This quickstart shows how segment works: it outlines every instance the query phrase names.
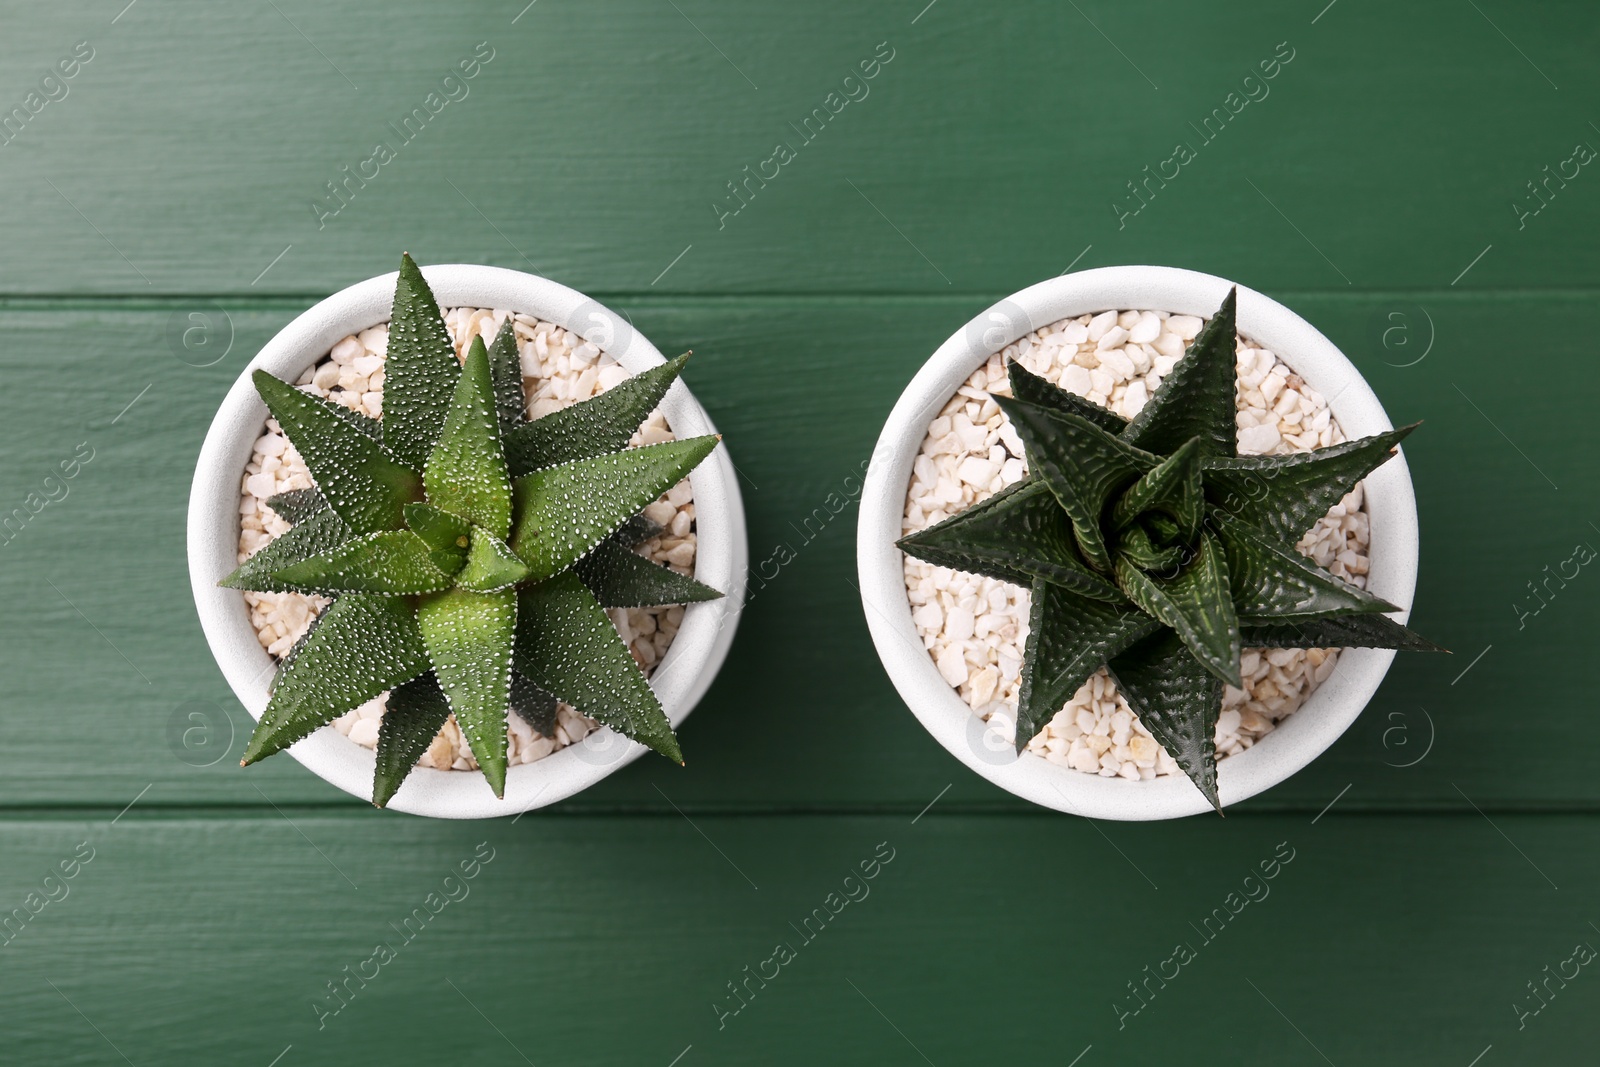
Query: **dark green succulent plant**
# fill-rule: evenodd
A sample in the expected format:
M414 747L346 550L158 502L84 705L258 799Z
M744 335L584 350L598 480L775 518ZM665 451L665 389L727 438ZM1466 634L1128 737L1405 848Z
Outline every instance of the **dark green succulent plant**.
M1012 363L1007 367L1013 398L995 396L1022 440L1031 472L1024 479L969 509L899 541L900 548L926 562L1017 583L1031 591L1030 629L1022 669L1016 735L1019 752L1094 672L1106 666L1129 706L1219 812L1214 740L1225 683L1239 687L1242 647L1369 647L1436 651L1438 647L1384 616L1397 607L1336 577L1295 550L1296 541L1415 429L1415 425L1297 455L1239 456L1236 449L1235 294L1231 292L1148 403L1131 422Z
M527 422L516 343L509 319L488 349L478 337L460 363L432 292L410 256L399 271L389 332L382 421L352 412L258 370L255 387L309 468L316 488L279 495L267 503L292 525L220 583L238 589L314 593L334 598L285 659L241 763L254 764L389 689L378 742L373 802L386 805L452 711L495 795L505 792L508 708L548 735L558 699L679 763L681 751L663 709L604 609L705 601L723 594L644 559L632 547L660 530L638 513L712 452L719 439L710 435L631 449L627 442L682 370L687 355L627 379L598 397Z

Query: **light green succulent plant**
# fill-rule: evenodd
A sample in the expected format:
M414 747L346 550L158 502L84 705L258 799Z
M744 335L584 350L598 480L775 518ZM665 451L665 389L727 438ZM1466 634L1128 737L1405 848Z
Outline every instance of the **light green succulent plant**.
M1239 456L1236 447L1235 295L1231 292L1147 405L1131 422L1011 363L1007 369L1013 397L995 397L1022 439L1030 475L975 506L899 541L900 548L923 561L1019 584L1031 591L1030 629L1024 653L1015 740L1019 752L1095 672L1105 666L1147 729L1219 812L1214 736L1226 683L1241 688L1241 648L1363 647L1438 651L1438 647L1383 615L1396 606L1331 574L1295 550L1296 541L1367 474L1390 457L1415 425L1297 455Z
M662 708L605 609L688 603L718 598L722 593L643 559L632 547L660 530L639 512L690 472L719 442L713 435L629 449L628 440L682 370L688 354L628 379L599 396L527 422L516 343L509 320L488 349L479 337L459 362L438 306L416 263L402 259L389 331L382 420L369 419L258 371L253 378L260 395L309 468L316 488L279 495L267 503L292 525L220 583L231 588L320 594L334 599L285 658L241 763L248 765L275 753L388 689L390 693L378 740L373 803L386 805L452 712L496 796L505 795L508 708L548 735L559 700L680 763L682 752Z

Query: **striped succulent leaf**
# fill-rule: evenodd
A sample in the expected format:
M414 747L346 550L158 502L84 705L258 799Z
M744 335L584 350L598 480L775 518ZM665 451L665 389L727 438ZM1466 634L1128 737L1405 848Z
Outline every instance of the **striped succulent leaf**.
M1214 735L1225 685L1239 686L1242 647L1369 647L1438 651L1438 647L1387 617L1396 606L1338 578L1295 550L1296 540L1373 469L1386 460L1413 426L1294 456L1238 456L1236 442L1236 295L1231 291L1145 407L1129 422L1013 363L1007 368L1012 397L995 396L1023 443L1031 473L1011 487L898 543L919 560L1022 584L1031 590L1030 630L1023 658L1016 736L1019 753L1097 669L1107 668L1140 719L1212 805L1220 809Z

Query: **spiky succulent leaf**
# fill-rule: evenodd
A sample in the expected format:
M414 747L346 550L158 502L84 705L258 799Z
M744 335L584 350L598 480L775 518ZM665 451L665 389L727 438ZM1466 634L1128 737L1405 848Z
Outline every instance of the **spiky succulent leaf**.
M414 471L396 461L380 444L328 409L328 405L259 369L252 377L258 391L305 462L322 496L356 534L401 528L403 506L420 496L421 481Z
M337 417L375 442L382 444L382 422L357 411L311 392L307 392L296 386L297 391L302 392L312 406L319 409L324 413Z
M645 514L641 513L630 518L612 535L611 540L620 545L631 548L645 541L660 535L666 529L661 524L649 519Z
M513 639L517 622L517 597L514 589L484 594L457 588L419 598L415 620L440 685L481 769L498 798L503 797L507 763L506 713L508 708Z
M1242 625L1241 632L1243 643L1248 647L1283 648L1341 648L1350 647L1394 649L1408 651L1447 651L1380 613L1339 617L1314 619L1265 625Z
M488 355L498 418L502 439L523 421L525 406L520 358L512 318L507 317L488 350Z
M466 562L472 528L470 522L430 504L419 502L406 505L403 513L408 527L428 545L431 559L437 567L449 574L456 574Z
M1214 506L1281 539L1294 540L1303 535L1371 471L1394 455L1394 447L1414 430L1420 422L1372 436L1307 452L1282 455L1209 458L1204 464L1203 475L1207 497Z
M1218 793L1214 738L1222 703L1223 682L1196 659L1182 641L1171 631L1160 632L1110 660L1108 668L1118 689L1144 725L1220 814L1221 807Z
M584 459L533 472L516 480L514 487L515 524L510 540L511 547L532 569L531 580L540 581L569 568L646 505L673 486L716 447L719 437L706 436L636 448Z
M281 518L292 525L300 523L329 509L328 504L319 491L314 487L287 491L269 498L266 502L267 506Z
M614 452L625 447L644 419L656 408L689 359L689 352L674 359L624 380L603 393L515 428L505 438L505 454L514 478L539 469Z
M1119 608L1075 594L1037 578L1031 585L1030 626L1023 663L1016 730L1016 747L1019 753L1105 661L1161 628L1159 622L1129 605Z
M510 708L541 735L548 738L554 737L557 724L558 699L541 688L518 671L512 672Z
M575 574L569 571L521 590L514 660L518 672L572 707L681 764L682 754L662 707L607 614Z
M1111 556L1100 520L1113 496L1159 462L1157 458L1135 448L1085 418L1021 400L995 397L1022 439L1031 469L1049 488L1070 519L1081 554L1092 567L1103 572L1111 571Z
M1186 541L1193 541L1203 520L1205 503L1201 478L1200 439L1192 438L1144 475L1123 493L1112 510L1111 524L1118 529L1126 527L1154 510L1173 520L1177 536Z
M278 672L280 676L289 670L320 624L327 617L328 609L337 598L331 598L329 605L324 605L322 611L311 619L307 627L284 654L278 665Z
M372 802L379 808L385 807L437 735L450 713L450 706L431 671L391 690L387 700L377 743Z
M939 523L900 539L899 548L929 563L1029 586L1035 576L1094 599L1115 603L1124 599L1115 586L1089 567L1080 556L1071 523L1044 481L1029 477Z
M304 559L274 572L273 579L291 588L326 594L354 592L395 596L438 591L450 587L451 575L436 566L423 539L409 530L379 532L352 538L331 551Z
M1202 665L1222 680L1242 688L1239 664L1241 651L1239 624L1230 595L1229 571L1222 551L1210 536L1202 536L1193 559L1169 579L1145 573L1125 557L1118 557L1116 573L1121 589L1138 607L1175 631L1184 644Z
M602 606L608 608L632 608L701 602L721 598L722 593L704 584L651 561L608 538L576 564L573 570Z
M428 670L429 658L413 609L401 598L347 593L327 609L290 667L279 672L268 706L254 731L241 761L245 766L282 750L337 717Z
M460 372L453 345L431 289L410 254L403 254L397 281L387 343L383 406L384 442L396 458L414 470L421 470L438 438Z
M327 509L301 522L259 549L219 584L228 588L266 592L306 591L300 587L289 584L275 577L276 573L297 562L333 550L351 538L353 532L334 510Z
M509 534L511 519L511 487L502 450L487 352L480 337L474 339L462 369L437 443L429 455L424 470L424 482L428 495L428 502L484 528L502 540Z
M325 398L320 397L313 393L306 393L312 400L332 414L342 419L365 436L379 444L383 444L382 429L383 424L380 420Z
M481 527L473 526L466 564L455 577L457 585L464 589L480 592L494 592L508 587L528 577L531 569L504 542Z
M1231 290L1215 315L1209 320L1153 396L1121 435L1128 444L1166 456L1190 439L1199 436L1204 456L1233 456L1237 449L1236 406L1236 290Z
M1206 525L1223 551L1237 615L1243 624L1256 624L1342 615L1398 611L1397 607L1328 573L1294 550L1282 548L1253 527L1213 510Z
M1014 398L1085 418L1113 434L1121 434L1129 422L1110 410L1059 386L1030 371L1017 361L1011 361L1007 367L1008 379Z

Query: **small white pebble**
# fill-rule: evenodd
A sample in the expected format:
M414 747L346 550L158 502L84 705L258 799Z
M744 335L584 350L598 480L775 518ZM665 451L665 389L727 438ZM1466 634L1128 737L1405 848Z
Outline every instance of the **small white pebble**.
M946 645L936 660L937 666L946 683L957 688L968 680L969 673L960 645Z
M1167 328L1175 333L1186 341L1191 341L1199 333L1204 321L1197 317L1184 315L1172 315L1166 321Z
M1281 443L1281 436L1276 426L1269 424L1241 429L1238 434L1238 446L1241 454L1258 455L1271 453Z
M1138 321L1128 332L1129 341L1136 344L1145 344L1153 342L1158 336L1162 328L1162 321L1155 313L1148 311L1140 312Z
M1129 337L1128 331L1119 325L1111 328L1099 338L1096 345L1097 351L1104 352L1120 347Z

